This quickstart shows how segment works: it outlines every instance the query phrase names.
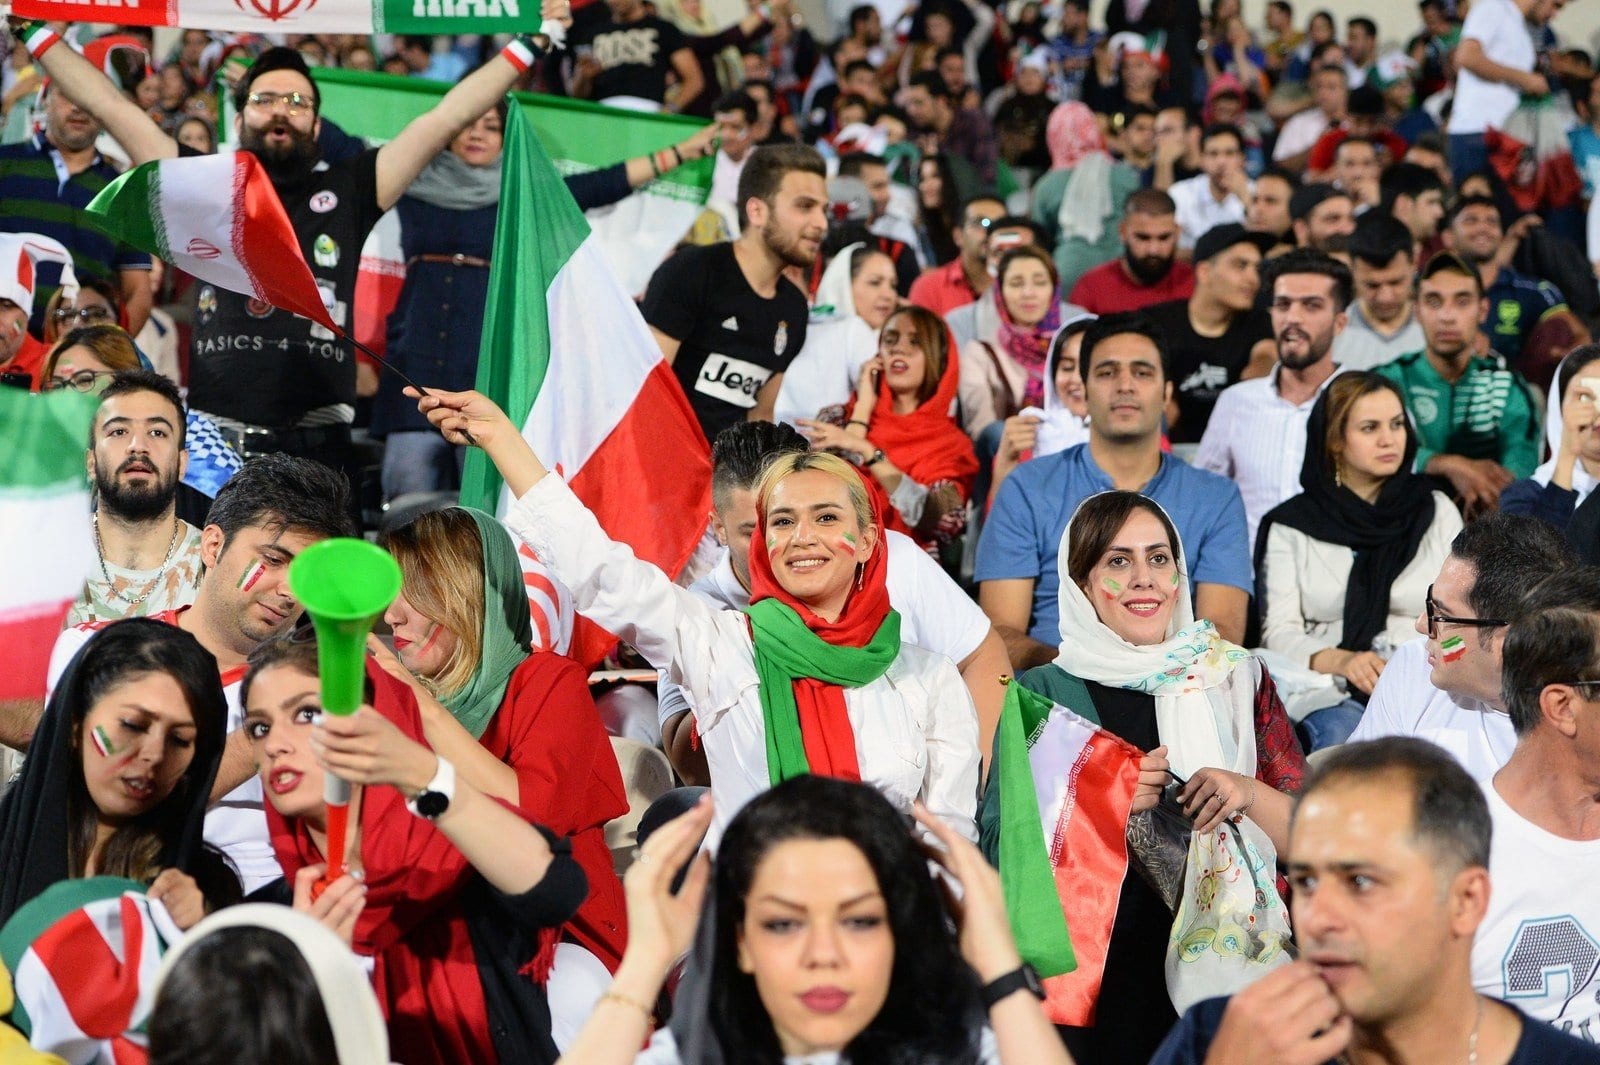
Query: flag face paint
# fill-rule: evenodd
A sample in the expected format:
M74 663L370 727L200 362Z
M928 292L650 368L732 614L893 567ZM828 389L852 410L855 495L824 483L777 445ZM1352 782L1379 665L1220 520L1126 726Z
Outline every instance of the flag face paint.
M857 538L853 533L844 532L838 546L843 550L853 555L857 553Z
M1443 661L1449 663L1457 661L1465 655L1467 648L1463 637L1459 635L1452 635L1441 642L1440 646L1443 653Z
M110 758L120 750L112 742L104 727L96 725L91 731L91 740L102 757Z
M242 573L237 585L237 589L248 593L264 574L266 566L259 558L251 562Z
M1105 598L1112 601L1122 594L1124 588L1122 584L1112 578L1106 577L1101 582Z
M428 633L417 653L418 657L426 654L437 642L444 627L437 622L432 622Z

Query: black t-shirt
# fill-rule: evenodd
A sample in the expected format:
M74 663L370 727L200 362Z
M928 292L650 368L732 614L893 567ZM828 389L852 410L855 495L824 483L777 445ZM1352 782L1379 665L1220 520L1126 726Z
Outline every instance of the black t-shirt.
M615 96L633 96L660 102L665 100L668 73L672 70L671 54L687 46L686 38L677 27L658 17L648 16L640 20L626 23L607 22L579 34L572 43L574 48L588 47L603 70L594 79L592 93L593 99L602 100Z
M1507 1065L1597 1065L1600 1061L1600 1048L1590 1044L1516 1011L1522 1019L1522 1031ZM1150 1061L1150 1065L1202 1065L1221 1023L1229 999L1219 997L1200 1002L1188 1010Z
M723 429L744 419L755 403L758 392L774 374L782 374L804 344L808 314L807 302L798 288L786 279L780 279L775 297L764 299L751 288L737 262L731 243L685 248L664 263L651 278L641 308L648 324L682 343L672 366L709 441Z
M1190 324L1186 299L1157 304L1149 310L1167 339L1171 378L1179 411L1179 423L1169 428L1169 439L1175 443L1196 443L1200 440L1215 404L1223 389L1237 382L1248 364L1251 350L1259 341L1272 338L1271 321L1265 311L1255 309L1235 319L1224 334L1216 338L1200 336Z
M190 369L189 401L196 410L255 425L284 429L295 426L309 411L336 404L354 405L356 376L353 346L321 325L261 302L202 282L195 285L194 336ZM300 242L301 250L333 319L341 328L349 328L361 248L382 213L377 202L376 175L377 149L369 149L330 165L323 162L302 181L275 185Z

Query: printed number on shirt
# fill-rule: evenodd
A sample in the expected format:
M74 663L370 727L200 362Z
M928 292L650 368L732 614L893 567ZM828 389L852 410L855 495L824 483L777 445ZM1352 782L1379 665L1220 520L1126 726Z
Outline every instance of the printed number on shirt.
M742 408L753 408L756 403L756 396L771 375L771 371L764 367L725 355L714 353L708 356L696 380L695 391Z

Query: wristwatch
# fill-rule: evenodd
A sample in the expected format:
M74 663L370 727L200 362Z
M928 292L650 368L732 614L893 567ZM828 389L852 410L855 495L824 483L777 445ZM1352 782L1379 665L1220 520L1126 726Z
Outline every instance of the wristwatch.
M454 795L455 785L455 770L447 760L438 756L435 776L415 797L407 801L407 808L415 815L433 822L446 812Z
M878 447L862 464L863 468L869 467L885 460L886 456L882 449Z
M1018 991L1024 989L1041 1001L1045 999L1045 992L1037 972L1032 965L1024 962L1020 967L998 977L981 988L980 995L985 1011L991 1010L1000 1001Z

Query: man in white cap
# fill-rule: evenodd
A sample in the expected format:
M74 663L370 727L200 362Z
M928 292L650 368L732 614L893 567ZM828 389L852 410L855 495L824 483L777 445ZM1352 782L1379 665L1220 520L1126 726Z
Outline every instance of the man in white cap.
M48 348L28 332L27 325L34 308L38 262L61 263L61 287L67 295L75 298L77 285L67 250L58 241L33 233L0 233L0 385L36 390Z

